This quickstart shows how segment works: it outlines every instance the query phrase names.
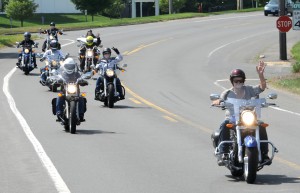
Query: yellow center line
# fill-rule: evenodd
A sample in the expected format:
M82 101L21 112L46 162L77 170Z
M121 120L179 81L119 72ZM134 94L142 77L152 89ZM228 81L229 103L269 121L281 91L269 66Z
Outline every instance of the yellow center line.
M122 84L125 88L127 92L131 94L132 96L136 98L140 101L149 106L159 111L176 120L178 120L196 128L197 128L207 133L211 133L212 131L212 130L200 125L186 119L169 111L158 106L143 98L137 94L135 93L130 89L123 83Z
M133 98L130 98L128 99L137 104L143 104L141 102Z
M172 118L168 116L164 116L162 117L172 122L179 122L177 120Z

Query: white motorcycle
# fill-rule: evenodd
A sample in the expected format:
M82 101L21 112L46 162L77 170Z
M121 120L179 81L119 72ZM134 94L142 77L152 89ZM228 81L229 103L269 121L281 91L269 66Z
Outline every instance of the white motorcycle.
M223 164L230 170L233 176L243 176L247 183L254 183L256 179L257 171L261 170L266 165L271 165L274 156L278 151L272 142L260 139L260 132L261 127L266 127L269 125L261 120L261 108L262 108L277 104L271 103L267 103L265 98L251 99L250 100L229 98L227 100L216 106L229 111L231 116L229 121L226 125L226 129L230 129L230 141L223 141L219 143L219 132L212 133L213 146L215 147L215 155L216 157L220 156L220 145L229 144L229 149L228 160L223 160ZM272 148L270 160L263 160L261 153L261 143L268 143ZM216 94L212 94L209 98L213 101L218 99L221 97ZM267 98L270 99L276 99L278 94L269 94Z

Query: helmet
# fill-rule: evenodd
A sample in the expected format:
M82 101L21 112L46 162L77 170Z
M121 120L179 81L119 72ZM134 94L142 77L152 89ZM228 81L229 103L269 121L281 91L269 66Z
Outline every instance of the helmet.
M72 58L68 58L64 61L63 66L63 71L67 73L67 74L71 74L77 71L77 65L73 59Z
M52 50L56 50L58 47L58 42L56 40L52 40L50 43L50 47Z
M103 55L107 53L111 54L111 49L109 48L104 48L102 53Z
M56 23L52 22L51 21L50 26L55 26L55 24Z
M233 78L237 77L241 77L244 81L246 78L244 71L240 69L235 69L233 70L232 71L230 75L230 80L232 84L233 82Z
M89 46L91 46L93 43L94 38L92 36L88 36L86 39L86 44Z
M31 37L31 33L29 32L25 32L24 35L25 40L29 40Z

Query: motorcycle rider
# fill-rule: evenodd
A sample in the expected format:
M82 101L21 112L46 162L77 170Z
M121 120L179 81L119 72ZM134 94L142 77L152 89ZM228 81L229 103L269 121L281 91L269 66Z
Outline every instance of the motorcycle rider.
M25 32L24 35L24 40L23 40L19 43L18 48L21 44L21 46L30 48L30 50L32 53L33 62L34 64L34 68L37 68L36 59L35 53L32 52L32 46L36 44L35 43L32 39L31 41L31 33L29 32ZM22 56L22 54L23 50L19 55L18 60L17 64L16 62L17 67L19 67L21 62Z
M55 34L55 36L54 36L57 42L58 42L58 38L57 35L58 34L62 35L63 33L62 31L55 27L55 23L53 22L50 23L50 28L41 32L41 33L46 34L48 34L49 37L51 34ZM43 52L45 52L46 48L47 39L46 39L43 44L42 49ZM60 47L62 46L58 43L58 49L62 48Z
M95 66L96 64L98 59L96 57L98 56L97 51L97 46L99 46L101 42L99 34L97 34L96 39L97 37L97 42L94 42L94 37L92 36L87 36L86 39L86 43L82 45L82 46L79 51L80 68L82 72L84 70L85 62L85 54L87 49L93 49L94 54L93 63Z
M97 72L98 71L102 68L104 64L109 63L109 66L113 66L119 62L123 60L123 56L120 53L118 49L113 47L112 49L114 50L117 55L117 57L111 57L111 49L109 48L104 48L102 53L103 57L97 65L94 70ZM95 100L99 100L98 97L101 92L103 92L104 87L103 84L103 76L100 75L96 82L95 95ZM119 77L118 79L117 77L117 83L116 81L117 87L117 92L119 92L120 101L121 100L125 99L125 98L123 94L122 87Z
M100 34L98 32L97 35L94 35L94 34L91 29L89 30L88 30L85 37L92 36L94 38L98 38L99 37L100 38ZM100 40L99 45L101 44L101 40Z
M220 99L213 101L212 105L218 105L222 102L229 98L245 99L249 100L253 97L258 98L260 93L264 91L266 87L266 81L264 77L264 70L266 66L264 62L260 61L256 68L260 80L260 84L255 86L244 85L246 76L243 70L239 69L235 69L231 72L230 76L230 80L233 87L221 93ZM219 143L223 141L230 140L230 129L225 126L228 124L230 119L228 110L226 113L226 118L224 122L220 125L219 132ZM229 144L224 144L220 146L220 155L218 158L218 165L222 165L223 161L228 159L229 148ZM260 148L261 146L262 158L264 160L269 160L268 153L268 143L261 143ZM266 128L260 126L259 133L260 131L260 140L268 140Z
M58 49L58 42L56 40L52 40L50 43L50 49L46 51L43 55L43 56L40 60L42 63L47 57L58 58L60 60L64 60L65 58L65 57L61 50ZM46 76L43 72L44 72L46 67L44 67L40 69L41 73L41 79L40 83L43 85L45 85L47 77Z
M81 75L75 62L72 58L67 58L64 62L64 64L58 77L56 80L57 82L61 82L64 80L63 79L75 82L78 81L79 86L84 86L89 85L87 81L81 78L80 79ZM65 96L62 94L57 97L56 104L56 113L58 120L59 121L65 120L63 118L63 106L65 102ZM85 121L84 116L85 111L86 113L86 99L80 96L79 99L78 106L78 110L80 122L84 122ZM64 93L63 90L62 93Z

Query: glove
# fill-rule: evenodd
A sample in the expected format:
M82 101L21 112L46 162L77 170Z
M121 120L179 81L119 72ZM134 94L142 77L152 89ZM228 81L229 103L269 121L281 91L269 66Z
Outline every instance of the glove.
M120 53L118 49L113 47L112 49L114 50L116 54L120 54Z

